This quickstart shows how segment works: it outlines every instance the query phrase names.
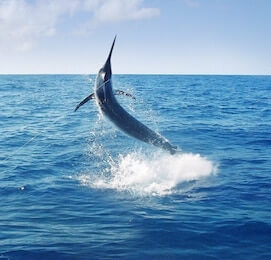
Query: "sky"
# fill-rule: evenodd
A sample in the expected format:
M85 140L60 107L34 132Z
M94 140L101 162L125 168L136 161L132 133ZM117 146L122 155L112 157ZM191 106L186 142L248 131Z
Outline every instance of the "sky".
M112 61L112 69L115 74L218 74L271 75L271 0L0 0L0 74L95 74L104 63L110 49L114 36L117 35Z

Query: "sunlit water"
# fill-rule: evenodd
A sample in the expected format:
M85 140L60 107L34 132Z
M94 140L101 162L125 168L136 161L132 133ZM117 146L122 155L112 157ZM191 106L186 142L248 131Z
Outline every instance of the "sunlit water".
M146 258L239 258L270 259L271 255L271 134L271 76L236 76L114 75L113 86L131 93L136 97L136 101L127 97L118 96L119 102L138 119L167 138L173 145L177 145L181 152L173 156L162 150L140 142L124 134L98 112L95 102L89 102L74 113L75 106L93 90L94 75L0 76L0 197L0 259L41 259Z

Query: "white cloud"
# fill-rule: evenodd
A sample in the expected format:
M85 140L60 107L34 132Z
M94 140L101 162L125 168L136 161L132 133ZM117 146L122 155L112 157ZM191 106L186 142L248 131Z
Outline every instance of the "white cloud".
M49 0L31 2L23 0L2 0L0 3L0 33L1 43L3 43L14 46L18 49L23 50L30 48L37 37L46 36L44 37L52 36L55 32L55 27L60 16L75 11L78 4L77 0L66 1L62 0L55 1Z
M0 0L0 46L2 45L19 49L24 50L31 48L37 39L41 37L48 37L54 35L57 30L57 25L62 17L70 18L74 15L80 15L80 12L84 12L89 14L88 20L84 21L87 23L93 23L96 25L102 22L109 22L129 20L144 19L151 18L159 15L160 11L158 8L149 8L143 7L143 0ZM69 28L71 32L74 29Z
M147 8L141 7L141 6L143 2L142 0L106 0L108 1L103 1L103 3L95 10L94 14L94 18L101 21L114 21L129 20L146 19L154 17L159 15L161 11L157 8Z

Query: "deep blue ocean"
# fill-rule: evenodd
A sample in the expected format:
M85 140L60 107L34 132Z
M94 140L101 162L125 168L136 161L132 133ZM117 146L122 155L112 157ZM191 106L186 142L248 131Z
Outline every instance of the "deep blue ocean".
M91 101L73 113L76 105L93 91L95 75L0 75L0 259L205 259L271 259L271 76L121 75L113 75L113 88L127 91L135 96L136 100L123 96L117 96L119 101L133 116L167 138L183 152L173 155L127 136L100 114L95 101Z

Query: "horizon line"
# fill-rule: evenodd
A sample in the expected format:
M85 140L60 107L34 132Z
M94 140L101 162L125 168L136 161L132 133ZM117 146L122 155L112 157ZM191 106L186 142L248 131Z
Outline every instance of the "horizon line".
M170 75L191 76L271 76L271 74L230 74L212 73L115 73L112 75L166 75ZM0 76L6 76L11 75L9 76L15 75L13 76L19 75L23 76L24 75L49 75L97 75L97 73L0 73Z

